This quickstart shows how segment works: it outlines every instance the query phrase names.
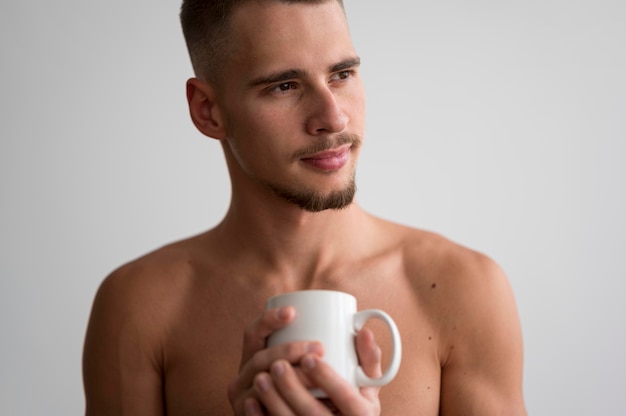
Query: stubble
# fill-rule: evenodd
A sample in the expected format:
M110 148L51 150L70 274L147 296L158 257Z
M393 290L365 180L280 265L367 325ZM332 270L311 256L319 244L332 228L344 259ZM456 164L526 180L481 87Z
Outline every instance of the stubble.
M343 188L324 194L317 190L313 189L304 189L293 187L284 186L274 183L265 183L279 198L296 205L302 209L309 212L318 212L330 209L337 210L348 207L353 201L357 189L354 173ZM309 146L293 153L292 162L296 163L302 159L320 152L332 149L345 144L352 144L351 150L353 151L360 147L362 140L358 135L350 134L342 134L333 139L327 138L318 140Z

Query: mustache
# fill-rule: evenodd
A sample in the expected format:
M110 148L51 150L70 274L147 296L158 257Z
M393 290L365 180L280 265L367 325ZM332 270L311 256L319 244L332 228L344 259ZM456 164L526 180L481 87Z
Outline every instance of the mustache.
M362 142L362 139L359 135L350 133L342 133L332 138L326 137L322 139L317 139L310 145L296 151L292 156L292 161L295 162L301 159L309 157L321 152L333 149L346 144L351 144L353 149L360 147Z

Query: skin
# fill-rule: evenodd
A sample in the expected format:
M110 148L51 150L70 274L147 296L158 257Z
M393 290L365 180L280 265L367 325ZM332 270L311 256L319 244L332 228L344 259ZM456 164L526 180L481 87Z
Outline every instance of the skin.
M360 148L356 143L337 150L337 136L344 134L363 137L365 101L358 63L341 7L332 1L317 5L250 2L239 8L234 15L236 52L219 87L190 79L187 90L191 118L199 131L221 142L232 181L232 202L222 222L208 232L171 244L119 268L105 279L96 296L85 342L84 369L87 415L227 415L262 414L293 415L331 414L331 409L346 415L526 415L522 394L522 344L520 326L511 289L502 270L489 258L437 235L385 221L367 214L355 201L344 209L309 212L276 195L272 186L308 190L322 197L344 189L353 177ZM294 309L264 310L265 299L278 293L311 288L341 290L355 295L360 309L377 308L387 311L396 321L403 340L403 359L397 378L383 389L350 387L323 362L324 347L313 341L265 348L265 337L294 319ZM368 376L379 375L391 348L385 328L372 322L357 335L356 344L361 363ZM318 402L305 389L313 385L327 391L330 401ZM330 151L341 153L341 162L311 161ZM311 151L320 141L330 149Z

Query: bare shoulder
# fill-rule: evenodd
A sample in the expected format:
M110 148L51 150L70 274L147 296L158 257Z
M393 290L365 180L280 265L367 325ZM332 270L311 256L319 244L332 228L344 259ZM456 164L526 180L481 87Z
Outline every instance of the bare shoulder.
M432 299L441 320L440 324L444 327L452 345L452 338L462 331L470 332L486 326L499 317L509 320L513 327L518 327L518 319L512 290L508 279L504 271L493 259L482 253L454 242L440 235L427 231L404 228L404 260L408 278L412 280L419 293L426 293Z
M139 258L119 268L105 278L98 290L94 300L84 345L83 360L83 374L88 414L118 414L155 415L162 414L162 383L164 347L175 311L184 299L185 293L193 280L191 251L195 244L189 240L167 246Z
M497 263L485 254L462 245L434 232L388 223L388 234L394 235L395 245L401 247L404 266L407 271L407 275L417 287L428 286L452 292L464 292L473 288L477 289L481 286L506 282L507 278Z
M105 278L98 291L97 297L109 298L120 306L126 304L125 308L135 308L139 310L152 310L167 307L168 302L176 301L176 293L184 291L184 285L191 284L191 280L194 275L194 254L195 240L201 237L195 237L192 239L184 240L164 246L125 264L118 268Z
M191 284L193 275L193 256L191 251L194 246L193 238L162 247L125 264L115 270L103 280L96 294L93 304L87 336L86 351L93 346L89 343L94 339L104 335L108 337L124 337L131 334L135 338L133 342L140 344L145 352L156 351L168 323L168 317L186 291L185 287Z
M513 294L508 278L502 268L487 255L463 246L435 233L398 226L397 234L402 242L404 267L422 307L438 328L439 362L442 370L441 393L441 414L525 415L522 389L523 355L521 328Z
M487 255L462 245L434 232L410 227L380 220L377 235L381 236L382 251L391 251L400 256L405 277L431 315L449 321L457 316L465 322L474 318L481 307L491 305L495 308L505 307L501 304L495 304L504 298L507 303L514 303L508 279L502 268Z

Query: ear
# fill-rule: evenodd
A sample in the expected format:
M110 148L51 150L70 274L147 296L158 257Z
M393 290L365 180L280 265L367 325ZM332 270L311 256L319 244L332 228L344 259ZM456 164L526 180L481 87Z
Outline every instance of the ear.
M222 114L215 98L216 94L212 87L196 78L192 78L187 81L186 88L186 93L191 119L198 130L206 136L221 140L226 137L226 131Z

